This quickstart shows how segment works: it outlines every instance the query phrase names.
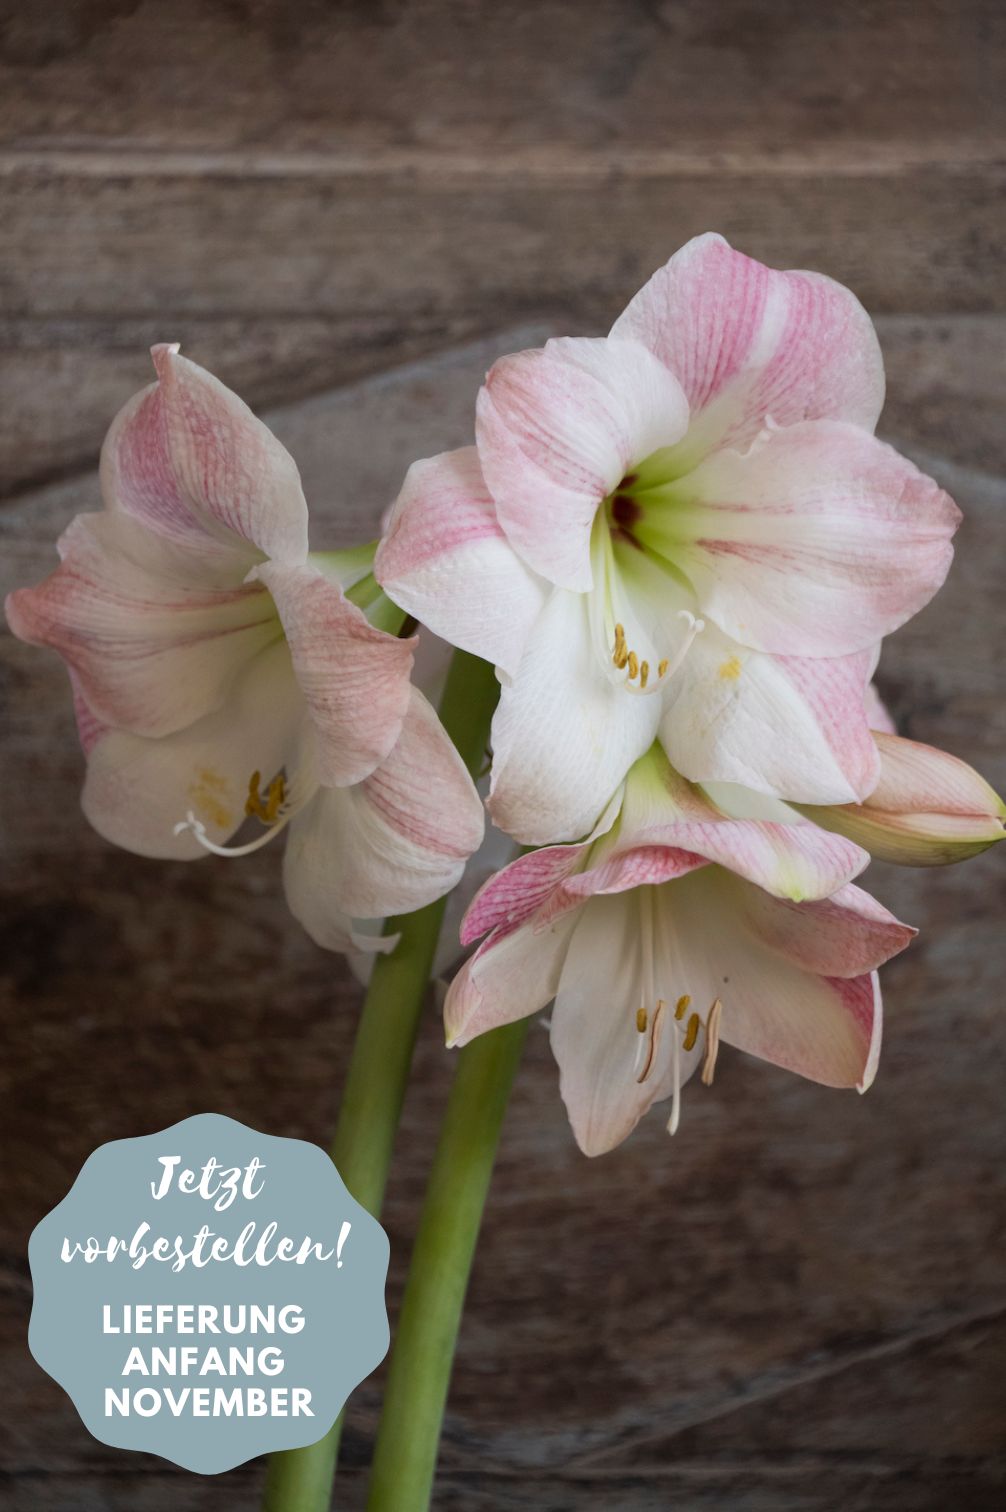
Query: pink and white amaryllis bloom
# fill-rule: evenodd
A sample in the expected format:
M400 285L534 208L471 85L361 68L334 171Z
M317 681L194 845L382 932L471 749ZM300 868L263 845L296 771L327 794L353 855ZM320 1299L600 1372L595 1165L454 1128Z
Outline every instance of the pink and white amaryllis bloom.
M681 1087L698 1068L710 1083L720 1040L828 1086L867 1088L874 1077L880 1049L881 1001L875 968L905 946L914 934L850 881L869 861L858 845L806 823L731 819L671 769L657 746L633 768L593 835L582 844L546 848L519 858L484 887L467 913L462 936L469 943L489 933L451 986L445 1007L448 1043L455 1044L544 1008L554 997L550 1040L560 1068L560 1087L577 1141L586 1154L599 1154L619 1144L656 1100L672 1098L669 1131L677 1129Z
M453 887L483 833L482 807L467 772L432 709L410 681L415 641L397 638L367 617L403 622L369 575L374 548L309 556L307 508L294 459L239 398L170 345L152 349L158 380L129 401L111 426L101 457L104 511L75 518L59 542L61 565L38 587L12 593L5 606L12 631L26 641L56 648L69 666L87 770L82 807L102 836L140 855L167 858L246 854L289 827L284 880L291 909L320 944L347 949L354 935L350 921L415 910ZM227 844L248 821L260 832L245 844Z
M863 704L879 641L927 602L947 574L959 511L936 484L872 434L885 393L881 355L871 322L853 294L821 274L768 270L709 234L687 244L635 297L605 339L558 339L495 363L478 398L475 447L414 464L406 480L374 570L391 597L444 637L498 664L503 690L493 729L495 761L490 808L501 827L530 844L583 836L633 761L659 736L673 764L692 780L727 780L799 802L846 803L867 797L879 774Z

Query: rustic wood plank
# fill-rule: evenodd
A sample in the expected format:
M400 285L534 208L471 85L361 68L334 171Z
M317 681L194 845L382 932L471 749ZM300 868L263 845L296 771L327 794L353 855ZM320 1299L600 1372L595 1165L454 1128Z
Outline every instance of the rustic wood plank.
M195 165L187 173L104 160L95 174L14 161L4 164L0 291L8 315L34 318L107 317L109 311L150 318L176 308L201 316L374 316L389 309L410 314L508 308L508 303L548 300L561 308L571 288L607 301L614 311L681 242L712 227L773 266L821 267L848 284L878 313L1002 311L1003 288L995 255L1003 240L997 202L1003 169L986 165L824 175L812 164L782 173L652 171L625 174L601 157L579 173L549 166L533 176L507 165L446 166L425 178L378 164L277 177Z
M515 0L394 0L332 7L319 0L293 6L278 0L213 5L179 0L166 7L153 0L55 0L43 7L23 7L7 21L0 46L0 140L220 151L290 152L395 150L468 152L489 160L545 145L578 152L789 153L921 160L1000 155L1004 119L1000 67L1004 15L994 0L899 0L813 8L797 0L719 0L636 0L544 0L531 9Z
M1000 1239L1004 1215L1001 1074L990 1048L1002 1030L1001 858L990 854L963 868L919 874L875 867L867 884L923 934L884 974L889 1028L880 1078L867 1099L828 1093L771 1068L727 1054L713 1090L688 1097L681 1136L671 1145L656 1118L609 1158L587 1163L572 1145L544 1032L533 1030L508 1122L453 1383L437 1505L446 1509L736 1507L745 1512L817 1512L837 1504L906 1512L997 1506L1002 1489L996 1439L1003 1412ZM278 1133L327 1139L360 995L341 963L315 949L283 912L276 855L264 851L252 864L157 865L111 850L86 828L76 805L81 770L59 662L1 636L0 644L7 722L0 986L10 1050L3 1066L4 1200L0 1217L0 1382L19 1411L4 1422L8 1505L57 1512L202 1512L221 1503L253 1507L260 1465L209 1482L91 1442L65 1397L26 1356L26 1235L100 1141L150 1131L208 1107ZM908 733L948 745L1005 786L1000 563L1003 537L1001 479L921 456L958 498L967 516L946 590L885 649L881 683ZM494 352L541 340L542 328L525 328L270 414L270 421L296 452L316 508L317 539L337 539L375 519L412 455L467 438L474 387ZM389 1299L397 1306L421 1188L451 1070L430 1006L385 1213L393 1254ZM2 585L31 580L51 564L54 532L95 494L92 474L23 497L0 512ZM358 1506L379 1401L380 1375L366 1382L352 1402L340 1506Z
M140 349L170 333L224 372L258 406L301 397L482 332L492 323L559 318L569 329L603 329L633 289L689 235L715 226L770 263L823 267L854 286L877 314L958 316L1002 310L1001 153L1005 94L998 81L1003 10L985 0L848 5L833 14L789 0L751 7L749 0L667 0L479 4L450 0L339 7L260 0L253 6L59 1L12 15L0 35L0 158L5 214L0 225L0 496L66 473L89 459L108 415L144 369ZM988 339L977 357L999 384L966 383L964 393L996 395L975 418L977 445L957 441L965 404L959 384L943 380L924 337L918 370L929 373L918 403L891 416L898 432L925 413L949 455L998 468L1004 452L993 417L1002 401L1002 340Z

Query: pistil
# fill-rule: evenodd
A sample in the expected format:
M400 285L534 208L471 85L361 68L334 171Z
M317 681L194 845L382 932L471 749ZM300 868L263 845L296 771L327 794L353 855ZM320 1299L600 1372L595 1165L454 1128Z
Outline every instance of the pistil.
M288 787L283 774L277 774L270 782L263 797L260 790L261 774L256 771L251 775L245 807L245 816L257 818L266 827L264 833L249 843L239 846L223 846L210 838L204 822L190 809L187 813L185 819L176 824L173 831L176 836L188 831L192 833L199 845L209 853L227 858L235 858L254 853L269 843L307 803L316 790L314 786L302 787L299 792L295 786Z

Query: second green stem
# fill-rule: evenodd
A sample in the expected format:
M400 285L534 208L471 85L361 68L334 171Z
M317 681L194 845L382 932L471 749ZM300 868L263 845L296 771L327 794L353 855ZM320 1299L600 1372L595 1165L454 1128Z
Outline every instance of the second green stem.
M395 1336L371 1475L368 1512L425 1512L430 1502L441 1428L464 1301L502 1124L528 1025L525 1019L480 1036L461 1051L427 1189Z

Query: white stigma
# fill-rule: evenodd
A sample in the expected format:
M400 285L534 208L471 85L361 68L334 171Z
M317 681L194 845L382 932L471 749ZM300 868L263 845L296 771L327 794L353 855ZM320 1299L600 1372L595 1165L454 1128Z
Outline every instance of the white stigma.
M253 841L241 846L223 846L210 839L204 823L190 810L183 821L176 823L172 832L177 836L189 830L203 849L212 854L228 858L235 858L250 854L266 846L288 822L292 814L281 815L274 824L262 835Z

